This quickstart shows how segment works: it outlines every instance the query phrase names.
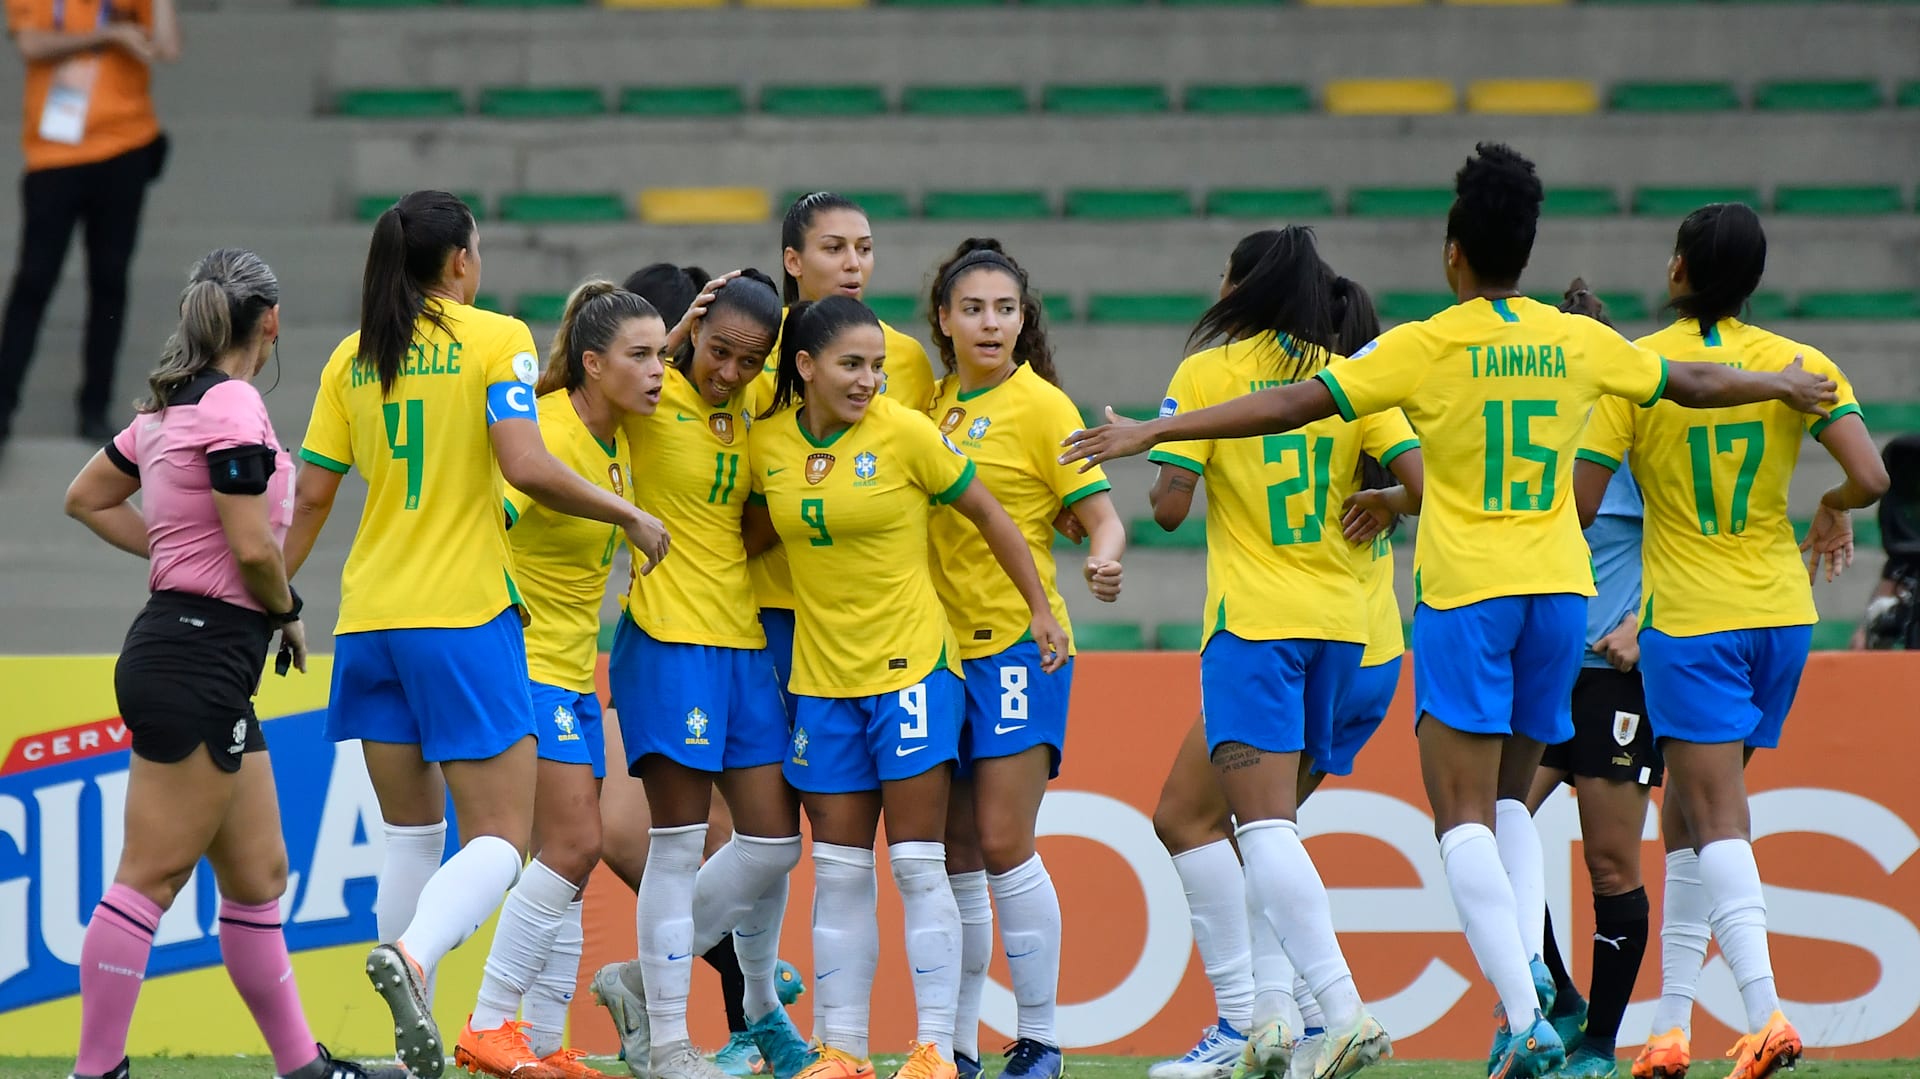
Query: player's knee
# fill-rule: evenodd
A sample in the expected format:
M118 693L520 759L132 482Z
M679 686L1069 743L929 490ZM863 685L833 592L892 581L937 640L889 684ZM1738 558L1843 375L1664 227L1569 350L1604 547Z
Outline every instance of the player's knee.
M1590 843L1585 848L1585 858L1594 896L1607 896L1624 894L1642 886L1638 844L1630 852L1605 849Z
M1188 800L1164 793L1155 809L1152 820L1156 835L1171 855L1176 855L1227 837L1225 821L1209 820L1209 814Z
M1003 874L1017 868L1032 858L1035 852L1034 838L1022 828L1009 825L1001 827L988 826L981 829L979 848L980 856L986 870L992 874Z
M576 829L564 835L548 838L543 842L539 855L540 860L557 874L569 880L584 882L593 869L604 857L598 827Z

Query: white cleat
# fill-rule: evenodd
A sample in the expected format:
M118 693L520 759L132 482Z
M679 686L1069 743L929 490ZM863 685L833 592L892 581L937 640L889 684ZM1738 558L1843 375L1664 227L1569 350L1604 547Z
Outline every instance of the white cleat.
M1313 1079L1315 1066L1325 1037L1324 1033L1305 1036L1294 1045L1288 1079Z
M1148 1070L1149 1079L1227 1079L1240 1060L1249 1041L1222 1018L1217 1024L1206 1028L1199 1042L1182 1057L1157 1063Z
M440 1079L445 1063L438 1029L428 1004L425 980L413 963L397 946L382 944L369 953L366 969L371 983L389 1007L395 1026L394 1034L398 1058L418 1079Z
M597 971L589 987L596 1002L607 1010L621 1040L620 1058L634 1075L644 1077L650 1074L651 1051L650 1026L646 1009L640 961L607 964Z
M1364 1012L1352 1027L1343 1031L1329 1030L1324 1037L1313 1071L1314 1079L1346 1079L1366 1067L1392 1056L1391 1041L1385 1030L1370 1013Z
M670 1045L654 1047L649 1069L652 1079L734 1079L694 1048L690 1042L682 1041Z

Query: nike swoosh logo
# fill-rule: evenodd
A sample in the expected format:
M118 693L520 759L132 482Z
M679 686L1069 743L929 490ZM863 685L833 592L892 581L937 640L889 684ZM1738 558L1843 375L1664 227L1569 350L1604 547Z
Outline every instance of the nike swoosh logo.
M1026 957L1036 953L1038 949L1036 948L1020 953L1006 953L1006 958L1012 960Z
M766 471L766 475L770 477L786 471L788 469L784 468L768 468Z
M697 417L688 416L678 412L676 412L675 417L677 421L686 422L691 422L697 419Z
M760 935L764 935L767 930L764 929L750 933L735 931L734 936L739 939L751 939Z
M905 757L929 747L925 745L912 747L896 746L895 751L897 757Z
M840 968L833 968L833 969L817 973L815 976L816 983L839 972Z
M914 967L915 974L926 974L936 972L944 968L944 964L931 968L924 968Z
M670 962L676 962L690 958L691 953L679 954L677 955L669 952L667 959Z
M1007 726L996 723L994 729L995 735L1003 735L1024 729L1028 724L1022 724Z

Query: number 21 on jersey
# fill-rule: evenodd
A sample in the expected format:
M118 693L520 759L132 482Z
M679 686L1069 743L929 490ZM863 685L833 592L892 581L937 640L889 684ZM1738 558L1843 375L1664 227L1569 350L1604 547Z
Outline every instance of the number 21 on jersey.
M1271 542L1276 546L1318 542L1322 537L1330 484L1329 471L1334 439L1324 436L1310 440L1303 434L1266 435L1262 440L1263 460L1268 465L1290 466L1294 473L1291 477L1269 485L1267 491ZM1289 512L1289 499L1302 493L1311 496L1312 507L1299 522L1293 522Z

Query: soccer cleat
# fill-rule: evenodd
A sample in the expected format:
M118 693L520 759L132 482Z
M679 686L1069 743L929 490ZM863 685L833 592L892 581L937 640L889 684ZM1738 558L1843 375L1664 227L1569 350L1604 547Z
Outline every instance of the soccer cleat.
M398 1060L419 1079L439 1079L444 1069L445 1061L437 1027L428 1002L427 980L423 969L396 944L381 944L370 951L365 968L370 980L389 1008L394 1024L394 1033Z
M981 1062L977 1059L956 1051L954 1062L958 1079L979 1079L983 1069Z
M1370 1065L1392 1056L1391 1041L1386 1031L1370 1013L1364 1011L1351 1027L1345 1030L1328 1029L1320 1046L1312 1074L1317 1079L1345 1079Z
M645 1004L640 962L632 961L605 965L596 972L590 986L594 1001L607 1010L620 1038L621 1046L618 1056L635 1074L642 1074L650 1060L650 1029Z
M739 1078L759 1074L764 1068L763 1056L751 1035L745 1031L734 1031L727 1044L711 1058L714 1065L729 1075Z
M1684 1079L1690 1067L1690 1046L1687 1032L1677 1027L1662 1034L1651 1037L1631 1066L1631 1075L1636 1079Z
M728 1075L705 1057L686 1040L668 1045L655 1045L652 1049L649 1073L653 1079L731 1079Z
M911 1042L906 1060L893 1075L892 1079L958 1079L956 1066L942 1058L935 1045Z
M1611 1056L1583 1047L1570 1055L1564 1067L1554 1074L1554 1079L1618 1079L1619 1074L1616 1060Z
M100 1076L89 1076L76 1073L70 1073L67 1079L130 1079L130 1058L123 1057L122 1061L108 1072Z
M1588 1002L1576 993L1558 995L1553 1010L1546 1013L1549 1021L1554 1027L1569 1055L1570 1063L1584 1036L1588 1011Z
M1240 1060L1248 1040L1246 1036L1235 1029L1227 1019L1220 1017L1215 1024L1204 1029L1201 1039L1182 1057L1157 1063L1148 1070L1149 1079L1226 1079Z
M1320 1048L1325 1041L1325 1033L1321 1032L1303 1036L1293 1047L1291 1063L1287 1079L1313 1079L1315 1065L1318 1059Z
M797 1030L784 1009L775 1009L751 1023L748 1032L763 1062L763 1072L769 1072L777 1079L793 1079L815 1062L815 1056Z
M1233 1073L1234 1079L1288 1079L1291 1067L1294 1040L1283 1019L1275 1018L1258 1026L1249 1035L1240 1060Z
M1029 1038L1020 1038L1004 1053L1007 1062L1001 1073L1001 1079L1062 1079L1064 1072L1064 1061L1060 1048Z
M324 1045L316 1044L317 1056L313 1061L286 1075L282 1079L409 1079L409 1073L403 1068L397 1066L365 1067L354 1062L334 1059ZM117 1074L119 1079L128 1079L124 1070Z
M584 1063L585 1052L577 1049L564 1047L541 1059L541 1063L563 1079L611 1079L613 1078Z
M1541 1013L1545 1015L1552 1015L1557 996L1557 987L1550 971L1540 956L1536 955L1529 960L1529 970L1533 980Z
M856 1058L841 1050L830 1046L820 1045L813 1050L816 1059L798 1074L798 1079L872 1079L875 1073L871 1060Z
M533 1053L525 1033L526 1022L510 1020L495 1028L477 1031L473 1028L470 1017L457 1042L454 1054L454 1065L474 1075L494 1076L498 1079L563 1079L560 1075L545 1064Z
M1503 1006L1496 1005L1495 1014L1499 1024L1496 1044L1497 1055L1490 1075L1491 1079L1540 1079L1564 1065L1566 1058L1565 1050L1552 1026L1538 1010L1533 1013L1526 1027L1516 1032L1510 1027Z
M793 964L781 959L776 966L774 978L778 999L783 1006L790 1006L807 992L805 979Z
M1780 1011L1775 1010L1763 1030L1741 1037L1726 1055L1735 1061L1727 1079L1764 1079L1782 1068L1792 1068L1801 1054L1803 1047L1801 1037Z

